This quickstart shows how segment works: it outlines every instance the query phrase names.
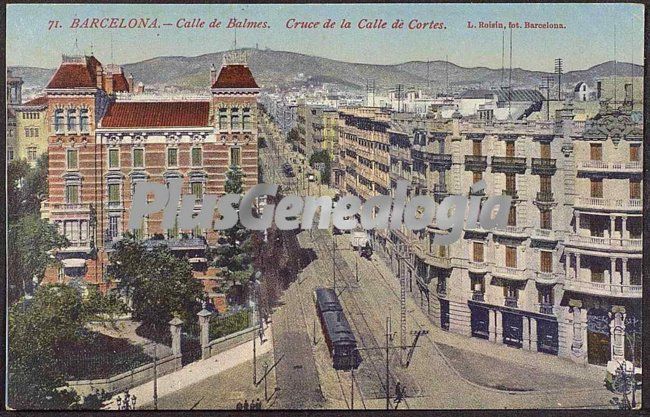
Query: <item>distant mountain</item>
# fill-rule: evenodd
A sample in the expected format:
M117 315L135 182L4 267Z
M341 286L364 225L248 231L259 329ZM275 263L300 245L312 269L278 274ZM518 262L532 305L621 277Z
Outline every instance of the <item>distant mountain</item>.
M508 83L509 71L482 67L467 68L443 61L433 61L429 62L415 61L392 65L377 65L352 63L285 51L246 49L248 64L261 87L281 86L296 86L329 82L345 88L365 89L366 83L374 81L377 89L382 90L394 88L400 83L405 87L425 87L429 85L435 89L443 88L448 81L451 86L461 87L480 87L499 86L503 80ZM136 81L142 81L145 85L159 88L165 86L175 87L186 90L203 90L208 86L210 65L214 64L218 68L223 59L223 51L194 57L173 56L159 57L139 62L123 65L126 72L133 74ZM596 78L613 75L615 71L619 76L643 75L643 67L635 64L609 61L583 70L570 71L563 75L562 82L571 84L584 81L593 86ZM28 88L43 88L55 70L31 67L10 67L14 74L22 76ZM541 83L542 76L550 73L514 68L511 73L513 86L519 88L537 88Z

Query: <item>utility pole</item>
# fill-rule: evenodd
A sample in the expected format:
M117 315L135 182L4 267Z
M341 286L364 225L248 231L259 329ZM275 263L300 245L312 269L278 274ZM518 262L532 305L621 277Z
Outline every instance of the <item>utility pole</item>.
M156 339L157 335L156 331L156 327L154 324L154 334L156 335L154 338L154 343L153 348L154 352L153 359L153 371L154 375L153 384L153 397L154 409L157 410L158 408L158 403L157 380L157 343Z
M385 366L386 376L385 388L386 400L386 410L390 409L390 391L389 368L389 327L388 329L389 323L389 319L387 316L386 323L386 362Z
M354 407L354 368L351 368L351 408L353 411Z
M544 76L542 79L544 83L541 88L546 90L546 94L547 120L550 120L550 83L553 79L553 77L551 76Z
M257 336L256 331L253 337L253 380L254 386L257 386L256 369L256 340Z
M332 258L333 278L333 287L335 294L336 292L336 262L335 258L336 248L336 235L332 232L333 243Z
M555 72L557 76L558 81L557 92L558 97L558 101L561 101L561 79L563 71L563 62L562 58L558 58L556 59L555 60Z

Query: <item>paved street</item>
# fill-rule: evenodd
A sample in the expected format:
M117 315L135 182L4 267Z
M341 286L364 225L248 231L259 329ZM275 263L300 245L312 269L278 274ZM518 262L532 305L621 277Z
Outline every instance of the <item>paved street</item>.
M407 388L407 398L398 408L555 408L610 407L609 401L613 396L602 385L604 373L602 368L580 366L566 360L539 353L528 352L447 332L434 325L419 305L419 298L409 293L407 299L407 345L412 343L411 331L425 329L430 332L420 339L407 369L400 365L399 332L399 281L376 253L370 262L350 250L349 235L337 236L336 267L337 291L360 346L363 362L354 376L354 385L349 373L334 371L318 323L314 326L315 310L311 293L319 286L333 286L332 238L329 231L302 231L299 236L301 247L314 249L317 258L305 268L283 296L284 305L272 316L277 337L274 346L276 358L284 354L285 367L278 367L277 376L280 389L276 405L291 408L307 408L315 405L330 408L351 408L354 396L354 408L385 409L385 372L386 318L391 315L391 326L388 379L392 397L397 380ZM264 160L272 178L282 180L281 164L292 153L272 144ZM308 189L299 180L284 181L292 191L305 195ZM324 186L320 191L332 195L335 191ZM283 397L289 390L292 396Z

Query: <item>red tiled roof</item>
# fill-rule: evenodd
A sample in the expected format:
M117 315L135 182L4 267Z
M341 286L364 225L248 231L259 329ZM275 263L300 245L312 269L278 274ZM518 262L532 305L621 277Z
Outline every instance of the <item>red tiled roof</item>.
M116 102L111 105L101 122L101 127L108 128L141 128L164 127L209 127L210 102L206 101L188 102L183 102Z
M46 88L55 89L80 88L89 88L96 87L96 81L94 68L91 69L89 65L82 63L62 63L50 81Z
M47 97L45 96L40 96L24 103L23 105L28 106L36 106L47 105Z
M213 88L259 88L250 70L246 65L237 64L235 65L226 65L222 67L216 81L212 87Z
M129 86L126 77L121 73L117 74L113 74L113 91L118 92L129 92Z

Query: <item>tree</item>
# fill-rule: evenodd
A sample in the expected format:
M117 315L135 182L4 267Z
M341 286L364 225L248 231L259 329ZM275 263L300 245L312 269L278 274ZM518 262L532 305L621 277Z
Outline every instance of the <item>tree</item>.
M23 159L11 161L7 168L7 190L9 222L17 221L22 216L26 214L38 214L40 211L40 203L47 197L48 189L47 175L48 163L48 154L43 154L37 161L36 166L32 167Z
M313 153L310 157L309 164L313 167L317 163L324 163L324 168L321 172L321 182L324 184L329 183L331 170L331 159L328 150L324 149Z
M38 214L26 214L14 223L9 225L8 236L8 257L12 261L8 263L8 295L10 304L16 301L21 297L30 292L34 277L39 284L43 277L46 267L56 261L49 253L54 249L65 247L70 244L65 237L59 234L58 230L55 226L40 218Z
M215 265L225 269L227 277L233 281L233 284L238 283L242 284L248 280L253 272L251 254L250 232L238 222L235 226L222 232L227 243L218 248L215 254ZM232 165L226 173L226 181L224 187L225 192L229 194L243 194L244 191L243 186L244 173L239 166Z
M295 128L293 128L288 132L287 137L287 142L290 143L294 143L298 141L299 141L300 137L298 130Z
M118 282L118 290L131 300L132 317L142 322L145 327L154 328L157 332L167 328L169 322L175 315L187 322L195 320L195 315L200 309L200 300L203 295L201 283L194 278L190 264L187 260L178 258L163 243L150 250L140 242L135 240L130 236L126 236L115 245L115 251L111 254L108 269L109 276Z
M80 398L73 390L60 389L66 386L66 377L62 365L64 358L60 357L60 352L64 352L66 346L87 336L87 332L84 327L101 310L95 303L105 305L100 296L84 299L75 288L61 284L40 286L31 300L16 304L9 310L8 331L9 352L8 371L8 406L17 409L63 409L78 408ZM91 406L85 403L85 407Z

